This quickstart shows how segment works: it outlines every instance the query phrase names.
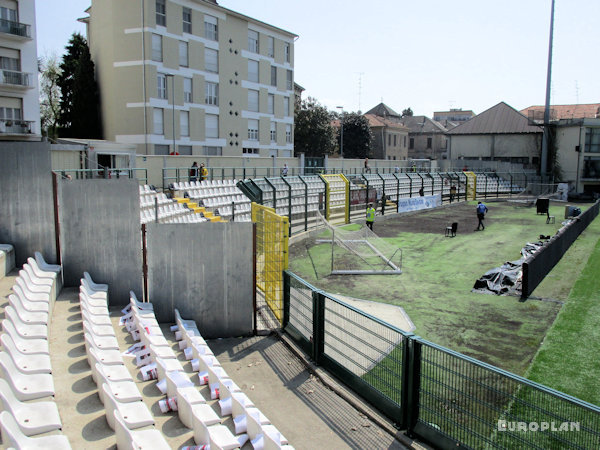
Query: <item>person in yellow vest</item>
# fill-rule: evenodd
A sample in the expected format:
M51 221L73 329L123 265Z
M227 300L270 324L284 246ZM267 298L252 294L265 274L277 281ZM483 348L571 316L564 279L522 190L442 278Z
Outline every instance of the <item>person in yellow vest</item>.
M206 180L208 175L208 169L206 168L204 163L201 163L199 170L200 181Z
M372 203L369 203L368 207L366 211L366 224L372 231L373 229L373 224L375 217L375 210Z

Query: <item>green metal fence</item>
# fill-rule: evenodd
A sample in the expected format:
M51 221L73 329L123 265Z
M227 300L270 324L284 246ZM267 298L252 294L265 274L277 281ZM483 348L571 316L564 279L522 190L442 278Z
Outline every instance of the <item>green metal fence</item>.
M441 448L466 448L481 449L494 448L517 449L525 448L548 449L571 448L600 449L600 407L585 402L503 370L440 346L398 329L351 306L315 288L287 270L284 274L284 329L307 353L318 364L323 366L412 436L417 436Z

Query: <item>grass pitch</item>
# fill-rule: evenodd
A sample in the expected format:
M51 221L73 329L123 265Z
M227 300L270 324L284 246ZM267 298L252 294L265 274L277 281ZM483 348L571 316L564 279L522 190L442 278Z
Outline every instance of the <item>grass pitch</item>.
M563 215L564 205L551 206L550 214L559 218L556 224L545 224L545 216L536 215L535 209L519 207L506 203L490 203L485 232L476 232L475 203L472 202L375 223L375 232L403 250L403 275L328 276L331 262L331 246L299 243L290 247L290 269L314 285L329 292L399 305L403 307L417 327L416 334L436 343L521 375L525 374L546 335L552 326L564 302L569 302L571 289L584 267L600 233L581 244L592 231L586 231L532 295L541 299L532 299L522 302L516 297L477 294L470 292L475 280L488 270L520 257L519 251L528 242L537 241L540 234L553 234L561 226L560 219ZM454 238L445 238L444 233L445 226L454 221L459 221L458 235ZM536 380L588 400L587 395L580 395L544 380ZM597 221L591 226L597 229Z

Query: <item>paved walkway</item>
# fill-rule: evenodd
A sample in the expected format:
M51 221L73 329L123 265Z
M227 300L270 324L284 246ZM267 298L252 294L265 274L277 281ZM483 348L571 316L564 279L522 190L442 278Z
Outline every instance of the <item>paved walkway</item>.
M405 448L390 432L394 432L393 428L371 420L306 370L305 366L280 339L274 336L213 340L208 343L227 372L296 449L390 448L397 449ZM86 357L77 288L64 288L55 305L50 328L50 348L57 403L63 423L63 432L69 439L74 449L94 449L115 448L115 436L107 424ZM194 445L192 432L180 422L176 413L161 414L157 401L163 398L153 381L143 382L129 357L124 359L133 376L146 403L155 417L157 428L162 431L172 448L179 448L185 445ZM121 350L125 350L134 342L118 323L120 313L119 308L111 308L113 323ZM13 271L8 277L0 281L0 317L4 317L3 312L17 272ZM193 381L198 380L192 375L191 364L183 359L168 324L164 324L163 331ZM206 399L210 397L207 387L198 387ZM223 423L232 428L232 418ZM213 407L219 413L218 405L211 401ZM243 449L252 449L248 442Z

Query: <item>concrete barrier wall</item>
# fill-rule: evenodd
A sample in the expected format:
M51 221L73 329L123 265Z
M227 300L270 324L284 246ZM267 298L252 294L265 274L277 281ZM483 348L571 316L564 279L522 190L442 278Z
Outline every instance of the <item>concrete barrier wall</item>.
M174 322L174 308L178 308L183 318L195 320L203 336L209 338L249 335L253 329L253 295L254 289L253 268L253 225L249 223L229 223L170 224L147 224L148 265L148 284L149 300L153 303L155 314L159 322Z
M36 251L40 251L49 263L57 263L55 235L50 145L44 142L2 142L0 146L0 222L0 243L12 244L15 249L15 262L19 267Z
M142 286L141 237L139 211L139 194L137 181L128 179L92 179L90 180L59 180L59 197L60 237L65 286L78 286L84 271L88 271L95 281L109 284L109 297L111 305L125 305L129 299L129 291L133 290L141 299Z

